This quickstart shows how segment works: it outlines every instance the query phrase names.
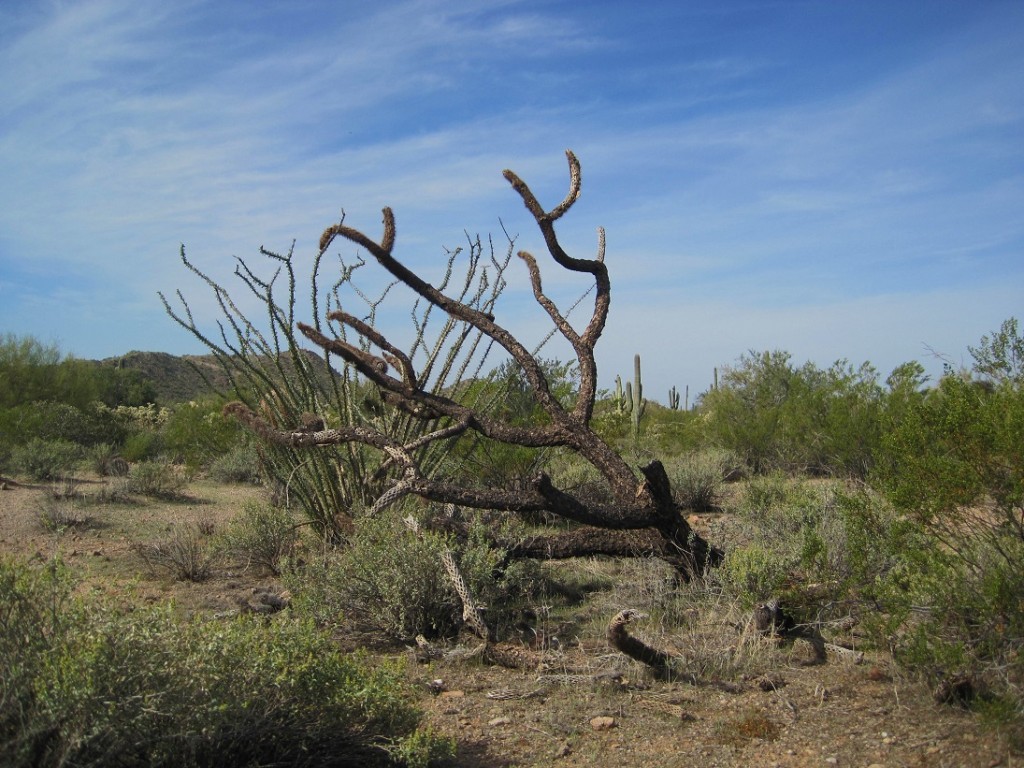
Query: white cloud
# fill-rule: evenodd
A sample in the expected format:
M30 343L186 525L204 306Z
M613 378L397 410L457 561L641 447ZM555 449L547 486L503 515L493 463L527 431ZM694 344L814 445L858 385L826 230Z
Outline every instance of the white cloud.
M689 15L683 56L671 62L648 60L626 30L602 30L598 17L526 2L451 4L412 1L342 11L328 4L304 3L291 12L232 3L165 4L102 0L33 9L0 44L0 173L13 181L0 191L0 323L45 336L63 332L76 350L170 346L174 330L163 317L154 292L193 284L175 259L179 243L219 280L231 273L233 255L252 257L260 244L282 251L297 237L297 251L307 265L320 231L345 207L349 223L376 235L383 204L397 211L400 256L418 269L439 269L444 247L462 245L463 232L497 232L499 216L525 247L542 254L541 238L499 171L512 166L548 205L560 200L567 186L562 148L574 147L584 163L584 196L559 230L572 253L593 255L596 225L607 226L615 295L602 363L622 369L632 359L629 338L667 327L679 341L671 358L695 369L654 362L661 352L644 350L656 392L687 377L707 383L710 368L733 359L753 344L821 354L830 346L809 330L829 328L836 356L901 358L891 328L911 327L920 340L961 349L960 318L969 344L1017 309L1017 296L994 288L1020 282L1019 250L1024 242L1024 93L1017 82L1024 60L1015 26L999 16L924 50L912 65L816 96L762 99L753 84L784 75L780 63L762 50L713 54L696 47L704 17ZM547 266L544 285L553 295L575 296L579 283ZM103 311L134 318L129 324L96 319L98 290ZM644 91L659 65L666 80ZM95 336L137 333L101 343ZM942 333L928 340L927 323Z

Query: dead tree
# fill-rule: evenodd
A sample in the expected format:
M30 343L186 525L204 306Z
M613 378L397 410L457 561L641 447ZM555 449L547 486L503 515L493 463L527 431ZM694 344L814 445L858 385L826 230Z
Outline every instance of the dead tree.
M669 561L685 574L701 567L719 554L693 533L673 500L669 480L662 464L656 461L641 468L639 474L590 427L598 388L594 348L605 327L612 288L605 260L604 231L599 230L596 258L576 258L566 254L556 234L555 223L570 210L580 194L581 176L579 160L569 150L570 191L556 207L546 211L525 182L508 169L503 174L523 201L539 228L551 257L560 268L592 277L594 308L585 328L578 332L544 291L538 259L524 250L518 253L528 271L534 297L572 349L579 369L579 393L573 405L565 407L552 393L540 363L530 351L493 317L444 294L394 257L395 219L390 207L383 210L383 233L379 241L341 222L325 230L319 243L322 254L338 236L362 247L392 276L434 307L477 330L502 347L522 371L536 402L549 418L546 424L531 426L512 425L446 395L429 391L426 376L415 371L411 355L393 345L378 329L341 309L330 312L328 318L361 336L375 352L326 335L312 325L297 323L300 332L327 352L341 357L378 388L385 402L417 418L441 425L408 446L365 426L345 425L314 431L279 431L242 403L231 403L226 409L266 439L294 446L313 446L355 442L382 451L401 475L389 498L410 493L429 501L487 510L528 513L549 512L581 525L564 533L520 545L520 557L562 557L587 554L654 555ZM595 467L607 483L610 501L598 502L578 497L557 487L549 476L541 472L516 490L470 487L442 477L427 476L414 460L414 451L428 441L452 439L471 432L504 443L533 448L559 447L571 450Z

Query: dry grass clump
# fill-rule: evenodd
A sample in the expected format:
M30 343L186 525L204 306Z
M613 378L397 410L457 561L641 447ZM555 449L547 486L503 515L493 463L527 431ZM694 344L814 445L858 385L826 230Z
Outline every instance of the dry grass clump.
M737 747L741 747L753 740L768 741L774 741L779 737L781 730L779 725L767 717L762 712L752 711L721 723L716 728L716 736L721 744Z
M213 545L210 536L204 533L200 524L179 523L172 525L168 536L153 542L136 542L132 548L144 561L151 571L156 572L168 573L177 580L199 582L207 580L220 554Z
M83 511L73 499L57 498L46 498L43 502L39 511L39 522L46 531L60 533L70 529L85 529L90 527L94 522L92 517Z

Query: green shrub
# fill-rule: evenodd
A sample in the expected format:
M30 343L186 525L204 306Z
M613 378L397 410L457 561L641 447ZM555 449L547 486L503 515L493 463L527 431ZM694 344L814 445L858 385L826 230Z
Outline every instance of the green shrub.
M15 471L34 480L54 480L71 472L81 458L81 448L76 444L62 440L47 440L36 438L23 445L15 447L12 451L11 464Z
M229 555L246 563L266 570L275 575L280 575L283 564L294 554L299 543L299 533L293 514L285 509L253 502L247 502L241 515L232 520L227 530L222 534L219 546Z
M983 337L979 348L969 348L975 362L971 372L948 370L936 388L924 393L907 388L890 420L883 460L879 462L874 476L903 517L920 531L921 544L905 551L904 592L912 593L922 615L913 615L894 589L888 606L901 634L896 656L911 669L977 676L994 685L998 695L1018 696L1024 685L1024 612L1020 597L1024 592L1024 361L1024 344L1015 319L1010 319L991 337Z
M718 449L709 449L699 452L691 453L668 462L666 468L677 503L684 508L699 512L716 508L720 500L722 487L727 477L735 476L738 472L739 461L731 452Z
M338 765L371 764L391 754L421 761L451 752L449 745L416 728L420 719L407 694L401 663L372 664L366 656L341 654L330 636L308 623L281 620L268 624L243 618L228 623L179 620L171 608L145 609L123 615L71 595L73 586L58 563L38 570L0 561L0 687L5 705L0 711L0 764L13 767L76 765L81 766Z
M882 603L906 594L897 587L902 578L899 574L913 570L905 552L920 550L923 544L920 531L899 516L885 499L865 486L836 482L788 480L780 474L751 478L736 512L744 524L744 537L740 549L751 549L730 563L733 553L727 555L725 579L730 588L747 594L748 601L774 586L789 607L799 612L804 620L813 621L852 615L876 624L878 641L889 631L877 623L877 609ZM902 614L910 605L893 606Z
M361 626L401 639L409 639L421 634L430 637L455 635L461 625L462 605L440 563L445 547L451 546L474 599L480 604L488 606L487 621L493 629L503 621L502 611L510 605L511 593L529 582L527 571L513 571L508 582L498 583L494 574L503 553L489 548L478 528L460 551L447 537L425 530L412 532L395 513L374 518L357 518L355 531L346 550L339 554L332 554L298 572L285 575L293 593L321 621L332 624L341 615Z
M825 475L864 477L871 469L881 438L881 412L884 396L876 371L866 362L856 369L843 359L823 371L810 362L795 368L788 352L772 351L742 355L737 364L724 370L720 386L704 395L700 406L708 439L718 445L735 451L756 474L777 470Z
M250 440L242 438L240 442L232 447L225 453L212 460L208 467L208 473L211 478L221 483L240 483L257 484L261 483L260 463L258 453L255 446Z
M188 483L188 477L184 470L164 459L154 461L143 461L131 466L128 478L128 488L129 492L157 498L172 499L180 497Z
M320 619L332 621L340 614L360 625L377 630L396 638L409 639L421 633L428 636L451 635L457 630L461 608L441 567L441 556L446 540L431 531L418 535L408 530L396 516L357 519L356 530L347 549L336 558L331 556L297 577L297 588L291 591L313 598Z
M728 590L739 598L746 608L779 596L783 586L787 581L794 563L781 553L758 544L749 544L737 547L729 551L717 576Z
M127 461L116 446L108 443L104 443L92 446L86 450L86 458L93 471L101 477L122 477L127 475L129 469Z
M162 429L163 448L175 461L196 469L207 466L217 459L231 452L244 438L244 430L237 421L225 416L222 411L224 403L223 397L210 396L199 400L182 403L174 407L169 418Z
M131 433L126 439L121 451L122 456L128 461L133 463L154 460L163 452L163 441L160 434L147 428Z

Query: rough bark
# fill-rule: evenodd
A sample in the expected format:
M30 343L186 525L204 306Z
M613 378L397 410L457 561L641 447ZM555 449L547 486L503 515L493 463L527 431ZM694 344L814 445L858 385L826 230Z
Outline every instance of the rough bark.
M545 423L531 426L513 425L485 411L475 410L451 396L428 391L426 377L415 370L413 353L401 350L373 327L340 309L328 314L328 319L361 336L362 344L349 343L342 332L329 336L314 326L298 323L301 332L328 353L337 355L378 388L384 401L412 416L443 425L407 445L368 427L347 425L331 428L280 431L239 402L226 409L265 439L294 446L314 447L355 441L384 452L401 475L394 499L409 493L437 503L511 512L549 512L585 526L559 536L539 538L513 549L515 555L551 557L590 554L659 556L688 572L714 561L718 554L694 534L673 501L669 480L660 462L653 462L637 472L590 428L598 386L594 349L607 321L611 284L604 258L605 240L600 230L596 258L573 258L562 249L554 225L569 210L580 195L581 173L578 159L569 151L570 189L561 203L546 211L526 184L510 170L503 173L536 222L552 260L562 269L589 276L593 281L594 308L585 327L579 332L544 292L537 258L522 250L518 254L526 266L535 299L573 351L579 371L579 391L572 407L564 407L552 393L541 362L493 316L443 293L400 262L393 253L396 235L394 214L388 207L383 210L383 232L378 242L343 222L327 228L320 239L321 255L338 236L365 249L381 267L439 311L470 325L502 348L521 369L536 403L546 413ZM606 482L612 500L598 504L558 488L547 475L539 474L516 491L473 487L423 473L415 460L416 451L431 441L454 439L470 431L490 439L527 447L562 447L575 452L598 470Z

